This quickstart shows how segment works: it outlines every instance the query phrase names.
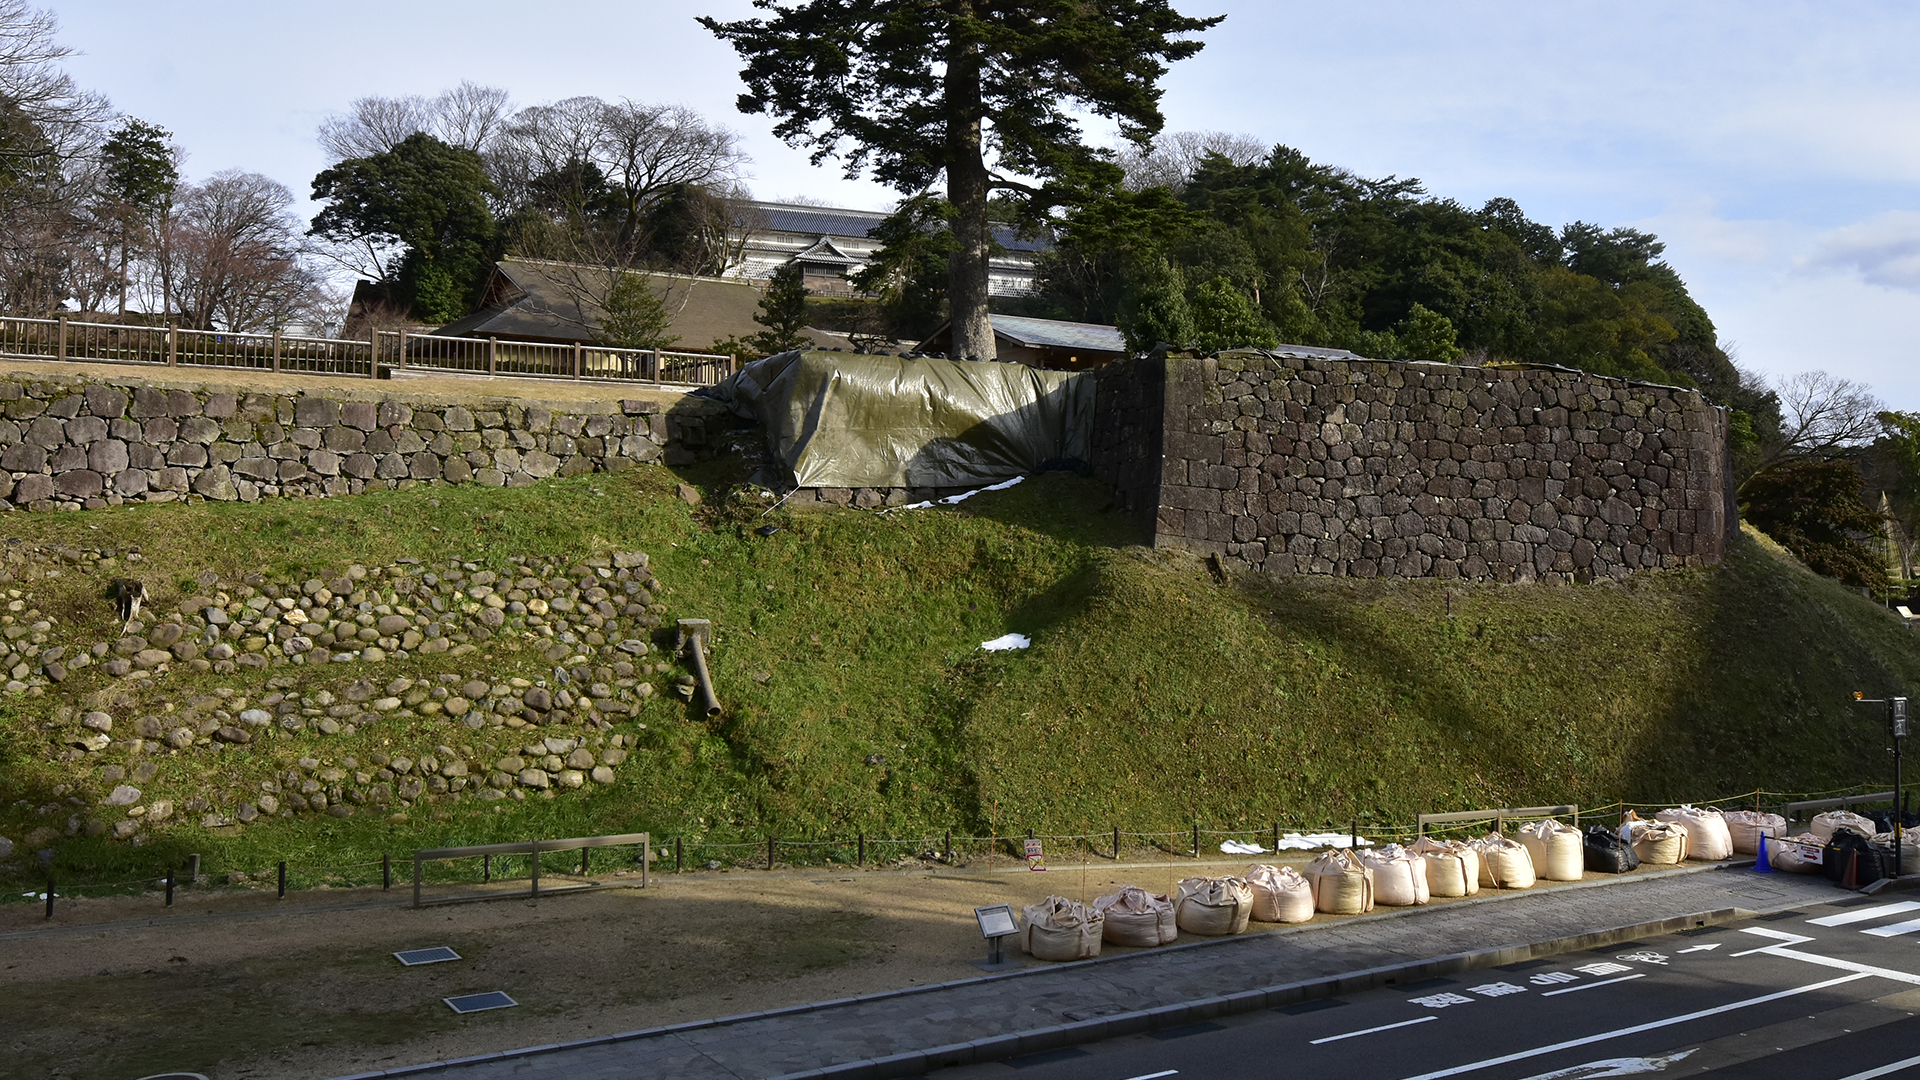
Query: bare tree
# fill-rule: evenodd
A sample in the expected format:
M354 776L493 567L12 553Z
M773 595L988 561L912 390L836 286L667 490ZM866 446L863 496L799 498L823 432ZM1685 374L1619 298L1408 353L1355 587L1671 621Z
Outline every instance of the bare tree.
M1772 388L1778 397L1782 415L1779 436L1766 448L1757 472L1787 459L1805 457L1831 457L1871 442L1881 429L1878 417L1885 407L1866 386L1819 370L1792 375Z
M612 104L593 97L577 97L521 110L505 130L497 156L499 185L519 204L544 203L544 209L559 215L576 242L594 251L592 261L606 265L635 265L646 250L646 212L669 192L689 185L729 192L738 182L747 159L734 132L708 123L701 115L683 107L636 103L628 99Z
M323 274L303 256L300 219L292 213L293 197L284 186L260 174L228 169L202 183L181 186L164 232L149 288L157 285L162 309L177 312L183 324L200 330L259 331L318 325L339 301L327 291Z
M1187 131L1160 135L1147 149L1126 142L1117 150L1115 159L1125 174L1124 185L1132 191L1161 186L1180 191L1208 154L1218 154L1239 166L1255 165L1267 157L1270 148L1255 136L1215 131Z
M370 96L355 100L347 113L327 116L317 128L320 147L336 161L372 156L387 151L414 133L428 133L448 144L483 153L500 133L512 111L507 91L466 81L432 98L416 95L397 97Z
M88 189L88 155L101 139L101 125L111 110L103 97L80 89L59 65L73 51L56 40L58 25L54 15L19 0L0 0L0 304L8 311L49 315L72 294L72 274L78 265L88 294L100 277L89 256L95 246L81 207Z

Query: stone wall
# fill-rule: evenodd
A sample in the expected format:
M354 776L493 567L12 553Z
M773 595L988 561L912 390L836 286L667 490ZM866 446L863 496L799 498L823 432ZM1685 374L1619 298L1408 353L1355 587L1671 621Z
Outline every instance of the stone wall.
M0 508L81 508L197 497L247 501L274 495L322 496L437 482L516 486L551 477L612 470L664 458L691 460L707 440L703 415L670 415L661 401L645 398L614 401L535 401L486 395L480 387L472 396L422 395L373 387L348 393L325 389L274 392L204 385L167 386L139 378L99 379L50 373L44 377L0 377Z
M1241 352L1215 358L1131 362L1101 373L1094 468L1151 526L1154 543L1211 552L1233 565L1272 573L1551 582L1620 578L1635 570L1717 562L1736 517L1730 495L1726 414L1693 391L1541 368L1472 368L1428 363L1346 360Z

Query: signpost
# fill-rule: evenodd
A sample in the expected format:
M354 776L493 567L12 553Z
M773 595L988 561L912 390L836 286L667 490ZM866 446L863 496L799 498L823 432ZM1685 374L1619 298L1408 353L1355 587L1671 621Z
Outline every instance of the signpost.
M1855 691L1855 702L1885 704L1888 729L1894 765L1894 807L1893 814L1894 852L1894 869L1896 878L1903 875L1902 852L1904 829L1903 815L1904 809L1902 766L1903 743L1909 728L1909 699L1903 696L1883 699L1865 699L1863 693Z
M1042 841L1036 838L1028 838L1025 842L1025 855L1029 870L1035 872L1046 872L1045 859L1042 846Z
M1021 967L1020 961L1002 958L1001 939L1016 934L1018 929L1010 904L998 904L973 909L982 934L989 944L989 955L985 961L972 961L975 966L991 972Z

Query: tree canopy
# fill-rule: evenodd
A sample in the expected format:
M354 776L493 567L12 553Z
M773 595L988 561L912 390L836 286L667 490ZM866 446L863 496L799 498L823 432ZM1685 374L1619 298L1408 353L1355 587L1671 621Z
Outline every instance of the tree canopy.
M478 154L416 131L389 150L362 158L345 160L314 178L312 197L327 204L313 220L310 233L336 243L399 250L381 262L385 278L400 285L418 317L431 321L449 321L465 314L487 278L495 252L496 226L486 198L496 190Z
M1184 17L1164 0L1112 0L1096 5L1069 0L988 3L983 0L820 0L789 6L754 0L774 16L725 22L703 17L700 24L733 45L745 62L740 111L778 116L775 133L791 144L813 148L815 163L839 155L851 176L866 172L906 194L924 192L944 176L955 248L949 258L948 296L955 355L995 356L988 311L989 199L999 192L1023 207L1031 223L1045 210L1121 178L1108 153L1084 145L1077 111L1113 118L1128 139L1145 140L1162 127L1159 80L1169 63L1195 54L1202 44L1180 37L1206 30L1221 19Z

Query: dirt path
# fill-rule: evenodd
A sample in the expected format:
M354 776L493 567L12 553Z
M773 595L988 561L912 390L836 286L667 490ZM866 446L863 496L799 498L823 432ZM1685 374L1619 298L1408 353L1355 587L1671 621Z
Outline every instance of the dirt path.
M169 388L203 388L261 392L298 390L328 392L352 398L388 395L425 395L471 397L498 397L542 401L612 401L645 397L668 404L682 396L685 388L656 386L648 383L619 383L549 379L521 379L493 376L412 375L385 380L195 367L170 368L146 365L0 360L0 375L76 375L115 380L138 379Z
M411 909L398 889L321 891L275 900L272 890L193 890L165 910L155 895L62 903L50 926L36 904L0 905L0 1044L16 1075L101 1080L186 1069L217 1079L323 1077L972 977L985 950L970 911L981 904L1030 904L1053 892L1086 901L1129 882L1164 891L1171 877L1242 872L1246 863L1179 860L1170 865L1060 864L1044 875L980 867L894 872L815 870L667 875L646 888ZM442 997L491 990L508 991L521 1007L463 1017L450 1013ZM462 961L404 969L391 952L449 945Z

